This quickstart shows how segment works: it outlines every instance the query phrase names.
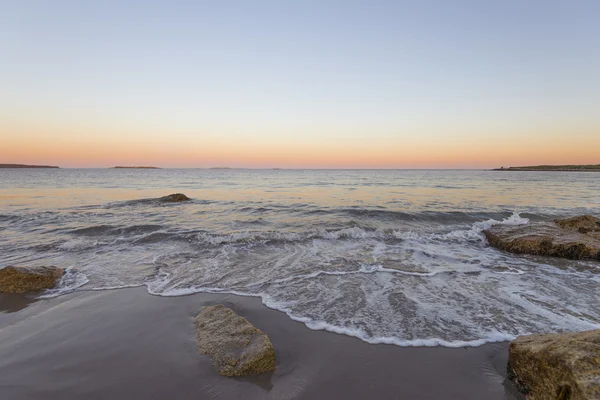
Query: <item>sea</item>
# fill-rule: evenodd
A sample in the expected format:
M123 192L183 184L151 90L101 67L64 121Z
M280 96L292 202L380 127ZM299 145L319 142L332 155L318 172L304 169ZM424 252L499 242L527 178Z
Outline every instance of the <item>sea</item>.
M319 170L181 169L0 169L0 268L10 265L32 266L51 265L67 269L57 288L43 293L39 297L53 297L80 291L105 290L142 286L155 296L182 296L200 292L259 297L266 307L279 310L310 328L352 336L369 343L385 343L403 346L477 346L533 333L576 331L600 328L600 263L510 254L490 247L481 231L496 224L516 225L582 214L600 215L600 174L579 172L506 172L475 170ZM167 204L157 199L172 193L185 193L192 201Z

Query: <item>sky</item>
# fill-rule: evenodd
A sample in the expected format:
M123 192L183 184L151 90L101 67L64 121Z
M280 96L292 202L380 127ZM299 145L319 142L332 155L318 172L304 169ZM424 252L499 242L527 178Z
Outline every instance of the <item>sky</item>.
M290 0L286 1L140 1L0 0L0 163L50 164L65 167L107 167L117 165L153 165L163 167L333 168L479 168L543 164L600 164L600 2L575 0L417 1Z

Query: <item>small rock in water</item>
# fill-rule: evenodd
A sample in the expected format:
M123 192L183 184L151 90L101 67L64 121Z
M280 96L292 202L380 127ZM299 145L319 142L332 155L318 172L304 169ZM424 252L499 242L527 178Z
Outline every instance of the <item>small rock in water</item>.
M7 266L4 268L0 269L0 292L11 293L22 293L38 291L55 287L58 281L64 273L63 269L49 266L28 268L24 267Z
M171 194L167 196L161 197L159 200L163 202L181 202L191 200L185 194L179 193L174 193L176 194Z
M600 260L600 219L592 216L581 216L565 219L558 219L551 223L542 222L516 226L504 225L496 225L484 231L486 237L490 245L512 253L549 256L580 260Z
M215 367L222 376L239 376L259 374L275 370L275 352L272 344L267 335L252 325L244 318L222 305L204 306L195 320L196 328L196 335L199 351L212 357Z
M600 399L600 329L585 332L573 333L522 336L511 342L509 350L508 371L509 377L515 384L519 390L526 394L528 400L585 400Z

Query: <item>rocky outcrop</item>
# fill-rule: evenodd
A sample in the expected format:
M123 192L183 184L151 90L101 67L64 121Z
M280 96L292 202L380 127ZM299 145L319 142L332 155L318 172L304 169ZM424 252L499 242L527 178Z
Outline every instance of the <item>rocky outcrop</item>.
M174 193L176 194L171 194L167 196L161 197L159 200L162 202L180 202L192 200L185 195L186 194L178 193Z
M580 260L600 260L600 219L587 215L565 219L560 219L547 223L542 222L516 226L504 225L495 225L483 232L491 245L500 249L518 254L523 254L551 256Z
M267 335L252 325L244 318L222 305L203 307L195 320L197 341L200 352L211 356L215 367L222 376L239 376L259 374L275 370L275 351Z
M528 400L583 400L600 399L600 330L595 330L586 332L574 333L521 336L512 342L509 349L508 374L519 390L526 394Z
M36 267L28 268L22 267L8 266L0 269L0 292L11 293L22 293L39 291L55 287L58 282L64 273L64 270L56 267Z

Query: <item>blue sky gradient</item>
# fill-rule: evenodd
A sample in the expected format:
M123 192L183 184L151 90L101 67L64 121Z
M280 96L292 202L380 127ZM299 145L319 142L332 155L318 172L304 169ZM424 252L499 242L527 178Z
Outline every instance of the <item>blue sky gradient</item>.
M54 1L3 1L0 6L0 134L13 148L0 150L0 161L47 161L74 166L98 166L113 162L142 162L173 166L209 166L213 165L315 167L474 167L516 163L600 162L589 146L600 148L600 1L217 1ZM514 149L520 145L531 148L532 152ZM122 155L109 151L122 146Z

